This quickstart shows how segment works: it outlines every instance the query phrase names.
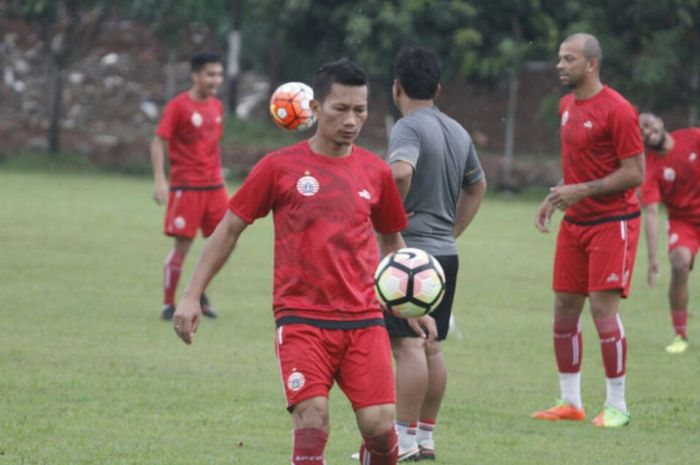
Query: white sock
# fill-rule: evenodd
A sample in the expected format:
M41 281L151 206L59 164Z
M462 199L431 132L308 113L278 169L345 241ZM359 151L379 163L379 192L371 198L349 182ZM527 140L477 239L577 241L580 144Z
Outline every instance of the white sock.
M433 434L434 424L426 424L419 421L417 430L416 435L416 441L418 445L428 447L432 449L434 448Z
M614 407L623 412L627 413L627 408L625 398L625 386L626 376L625 375L615 378L606 378L606 405Z
M404 450L408 450L417 447L416 436L416 428L414 424L413 426L403 423L397 422L396 427L399 443L399 449L403 451Z
M581 372L575 373L559 373L561 396L562 400L569 403L579 409L582 409L582 402L580 384L581 386Z

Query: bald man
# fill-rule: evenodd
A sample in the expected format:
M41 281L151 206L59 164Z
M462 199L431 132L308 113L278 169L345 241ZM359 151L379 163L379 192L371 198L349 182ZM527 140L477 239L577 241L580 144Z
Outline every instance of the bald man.
M557 239L553 271L554 309L553 340L559 375L561 399L554 407L533 413L535 419L554 421L566 420L584 421L586 417L580 390L582 349L582 335L579 320L587 298L599 337L606 376L607 397L602 412L592 421L595 426L607 428L628 425L630 418L625 399L626 338L618 312L619 300L628 296L640 228L640 205L634 189L642 183L644 175L644 149L639 129L637 112L628 101L617 92L601 82L599 74L602 60L602 51L598 40L590 34L576 33L561 43L556 67L561 83L572 91L561 99L559 107L563 178L538 207L535 218L535 227L546 234L550 219L556 209L564 212Z

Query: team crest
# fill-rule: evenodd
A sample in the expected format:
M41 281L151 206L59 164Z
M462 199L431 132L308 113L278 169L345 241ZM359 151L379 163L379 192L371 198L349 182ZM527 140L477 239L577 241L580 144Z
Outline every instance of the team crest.
M674 169L670 167L665 167L663 171L663 176L664 180L668 182L672 182L674 181L676 177L676 173Z
M562 115L561 120L561 126L563 126L567 124L569 117L569 113L567 109Z
M289 376L287 380L287 386L289 390L294 391L298 391L303 388L305 383L305 379L304 375L300 372L294 370Z
M296 188L299 193L304 196L312 196L318 193L320 185L318 181L315 177L311 176L307 170L304 175L298 180L296 184Z
M689 161L695 161L697 158L697 153L693 152L689 154Z
M173 226L177 229L184 229L186 225L186 220L181 216L177 216L173 221Z
M201 114L197 112L194 112L191 117L191 121L194 126L197 127L201 127L203 123L203 118Z

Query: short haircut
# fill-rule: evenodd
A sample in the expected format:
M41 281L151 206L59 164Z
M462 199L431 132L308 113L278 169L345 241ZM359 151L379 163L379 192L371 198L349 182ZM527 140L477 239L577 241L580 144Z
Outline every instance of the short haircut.
M312 81L312 86L314 93L314 99L322 103L330 92L333 83L336 83L347 86L367 86L367 77L364 71L358 65L348 58L344 57L336 61L327 63L321 66L314 74Z
M408 97L419 100L429 100L434 98L441 76L442 65L436 54L419 47L408 47L399 51L394 62L394 77L398 80Z
M190 61L191 68L191 72L198 72L202 70L207 64L217 63L222 64L223 62L221 57L219 54L211 52L197 52L192 55Z
M568 42L574 40L581 39L583 43L582 51L585 57L589 60L593 58L597 59L601 64L603 59L603 54L602 49L598 40L594 35L587 33L575 33L566 38L563 42Z

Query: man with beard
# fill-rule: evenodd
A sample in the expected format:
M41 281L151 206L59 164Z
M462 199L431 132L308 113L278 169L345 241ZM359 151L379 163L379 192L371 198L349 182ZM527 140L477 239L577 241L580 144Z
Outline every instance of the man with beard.
M628 424L630 418L625 399L626 338L618 313L619 299L628 297L640 225L640 206L634 190L643 181L644 169L643 146L638 126L637 112L624 97L600 81L602 51L597 39L590 34L576 33L564 40L560 46L556 67L562 84L572 90L560 100L561 140L563 180L552 189L536 211L535 226L540 232L548 232L549 219L557 208L565 213L559 229L553 270L554 310L553 340L560 380L561 400L553 408L533 413L533 418L552 421L564 420L583 421L585 417L580 390L582 345L582 337L579 319L587 298L600 341L607 382L607 393L604 409L592 422L597 427L620 427Z
M700 128L681 129L668 133L661 118L651 113L642 113L640 117L640 126L647 151L645 179L641 191L645 214L645 227L648 257L647 281L650 287L654 285L659 269L657 253L659 214L659 203L664 203L668 217L668 254L672 270L668 295L675 336L673 342L666 347L667 353L678 354L686 352L689 346L687 333L688 301L688 279L700 242L700 162Z

